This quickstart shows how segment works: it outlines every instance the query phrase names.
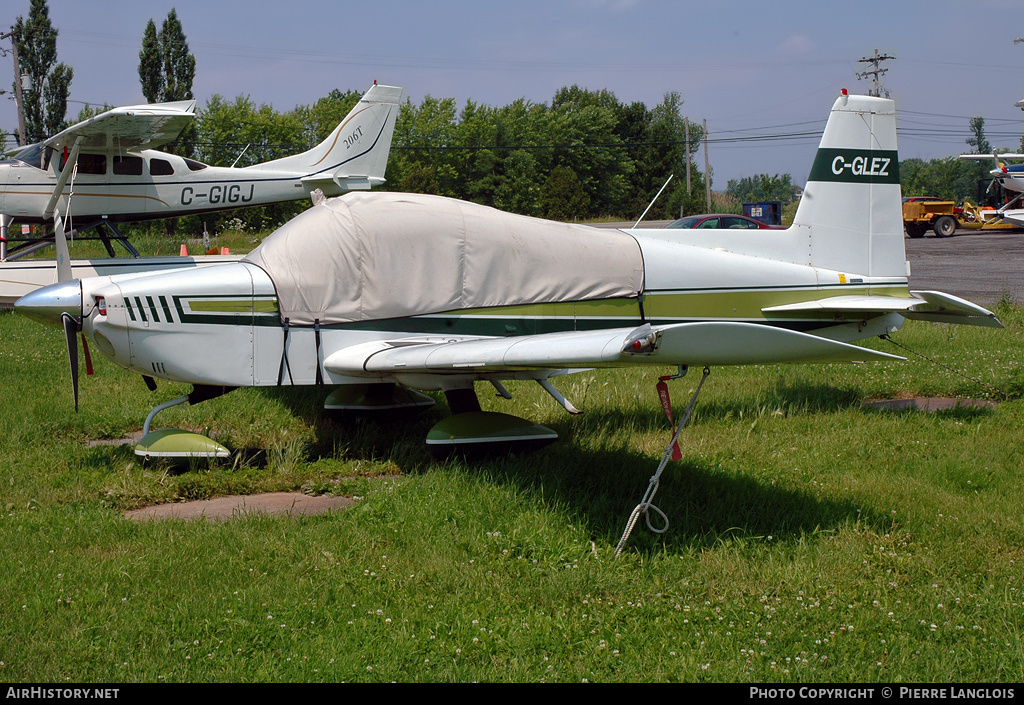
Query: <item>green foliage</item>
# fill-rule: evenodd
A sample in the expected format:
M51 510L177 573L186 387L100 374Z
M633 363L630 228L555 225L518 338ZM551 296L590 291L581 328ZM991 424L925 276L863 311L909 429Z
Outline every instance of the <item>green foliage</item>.
M1001 188L991 187L991 178L988 174L990 162L961 160L956 155L924 161L916 158L900 161L901 190L904 196L932 196L961 203L966 200L979 205L985 202L1000 206ZM986 136L983 117L977 116L970 119L969 124L971 135L966 141L975 154L992 154L993 150Z
M788 174L778 175L760 174L736 180L728 180L727 194L743 203L771 201L778 201L784 206L796 200L800 189L792 183L792 176Z
M145 27L139 58L139 75L143 94L149 103L157 103L163 101L164 87L163 61L160 44L155 22L151 18Z
M978 163L960 159L954 156L925 161L914 158L901 161L900 166L901 189L904 196L932 196L961 203L965 200L975 202L983 195L987 179L981 178L985 171L979 172Z
M104 103L102 106L93 106L89 104L85 104L80 110L75 120L75 123L82 122L102 113L114 107Z
M570 167L564 166L557 166L552 172L545 185L542 197L542 203L544 211L544 217L555 220L569 221L574 219L577 214L587 212L589 205L589 197L578 177Z
M143 94L149 102L153 103L189 100L193 98L192 86L195 77L196 63L195 57L189 51L186 37L176 11L171 9L158 32L154 21L150 19L145 27L139 58L138 71ZM187 157L195 157L196 127L190 124L173 143L163 146L164 151Z
M648 218L674 217L685 197L685 147L686 119L681 115L682 99L678 93L669 93L661 103L650 110L642 103L621 104L609 90L592 91L575 85L557 90L549 106L520 99L498 108L468 101L457 116L454 102L427 97L418 107L409 101L403 106L388 167L388 188L428 192L457 197L523 214L552 216L569 220L609 216L638 217L671 174L675 174L677 184L656 203ZM691 155L700 145L701 130L690 124ZM703 199L703 175L693 166L693 178Z
M632 220L641 214L671 174L674 182L653 205L647 219L675 218L680 211L701 212L704 208L704 176L691 161L703 138L700 126L689 123L690 151L686 150L687 119L682 115L682 97L672 92L650 110L642 102L622 105L610 91L593 91L572 85L556 92L550 106L520 99L499 108L468 101L459 111L454 99L427 96L417 105L408 100L400 108L384 189L444 195L489 205L517 213L571 220L613 217ZM193 139L195 157L206 164L248 166L304 151L324 140L362 96L361 92L335 90L314 104L284 112L241 95L232 100L214 94L198 112ZM254 230L274 228L308 206L300 202L179 218L179 227L194 237L205 228L214 233L229 225ZM147 26L140 55L140 79L148 91L159 87L157 54L162 55L167 28L181 23L169 24L158 34L152 21ZM688 159L691 163L691 192L688 196L684 176ZM125 225L127 231L152 230L153 224ZM149 100L169 100L171 95L146 95Z
M985 134L984 119L981 115L970 118L969 125L973 136L969 138L965 141L969 146L974 147L974 152L980 154L992 154L992 148Z
M176 11L172 9L163 23L158 37L163 63L162 101L172 101L189 100L193 98L192 88L196 69L195 57L190 52L182 26L176 15Z
M59 132L68 125L65 119L70 85L73 78L73 69L62 63L56 64L56 43L58 31L52 27L46 0L32 0L28 20L18 16L13 29L21 72L32 77L31 86L23 90L23 104L25 116L25 144L38 142Z

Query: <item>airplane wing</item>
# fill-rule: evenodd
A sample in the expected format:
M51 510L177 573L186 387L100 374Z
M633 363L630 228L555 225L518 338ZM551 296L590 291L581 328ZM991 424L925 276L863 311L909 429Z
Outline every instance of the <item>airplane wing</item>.
M767 315L777 314L791 316L804 315L820 319L823 315L832 315L838 320L854 320L864 317L873 317L889 312L894 312L911 319L1001 328L1003 327L994 314L965 300L945 293L928 291L913 291L910 298L875 296L841 296L761 309Z
M71 147L77 138L81 138L80 149L94 151L136 151L158 147L174 140L195 116L196 100L114 108L72 126L45 141L46 145L58 151Z
M1014 159L1024 159L1024 154L1012 153L998 153L996 154L963 154L959 155L960 159L979 161L986 161L996 159L1003 159L1007 158Z
M639 327L512 337L451 340L436 339L381 341L360 344L336 351L325 359L324 366L330 372L352 376L413 373L479 373L544 369L615 367L629 366L722 365L899 360L903 358L808 334L760 324L732 322L699 322L652 327L648 323Z

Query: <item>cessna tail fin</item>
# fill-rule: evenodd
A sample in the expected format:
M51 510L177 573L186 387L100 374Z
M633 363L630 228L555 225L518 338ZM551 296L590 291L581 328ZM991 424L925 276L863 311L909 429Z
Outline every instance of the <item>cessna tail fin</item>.
M401 87L374 84L362 97L359 102L324 141L309 151L258 165L263 169L304 172L308 174L302 180L310 191L319 187L328 197L352 190L365 190L384 182L384 175L403 92Z
M815 267L870 276L903 278L907 276L897 147L895 106L892 100L865 96L844 95L837 99L832 109L791 229L798 236L797 242L806 243L807 263Z

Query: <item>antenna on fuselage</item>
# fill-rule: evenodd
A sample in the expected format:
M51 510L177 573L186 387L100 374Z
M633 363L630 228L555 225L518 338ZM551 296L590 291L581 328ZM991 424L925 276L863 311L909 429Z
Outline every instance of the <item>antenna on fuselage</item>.
M231 168L234 168L237 163L251 145L251 143L250 143L245 146L231 166Z
M650 209L667 186L674 176L674 174L671 174L654 198L643 212L640 217L633 226L634 230L639 224Z

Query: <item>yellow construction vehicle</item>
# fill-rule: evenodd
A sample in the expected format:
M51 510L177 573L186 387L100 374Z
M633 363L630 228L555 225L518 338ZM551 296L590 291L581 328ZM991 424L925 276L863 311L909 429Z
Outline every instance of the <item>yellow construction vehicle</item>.
M903 199L903 216L904 224L907 234L913 238L922 238L930 228L937 237L947 237L953 235L960 223L959 218L964 209L957 208L955 202L942 200L931 197L908 197Z

